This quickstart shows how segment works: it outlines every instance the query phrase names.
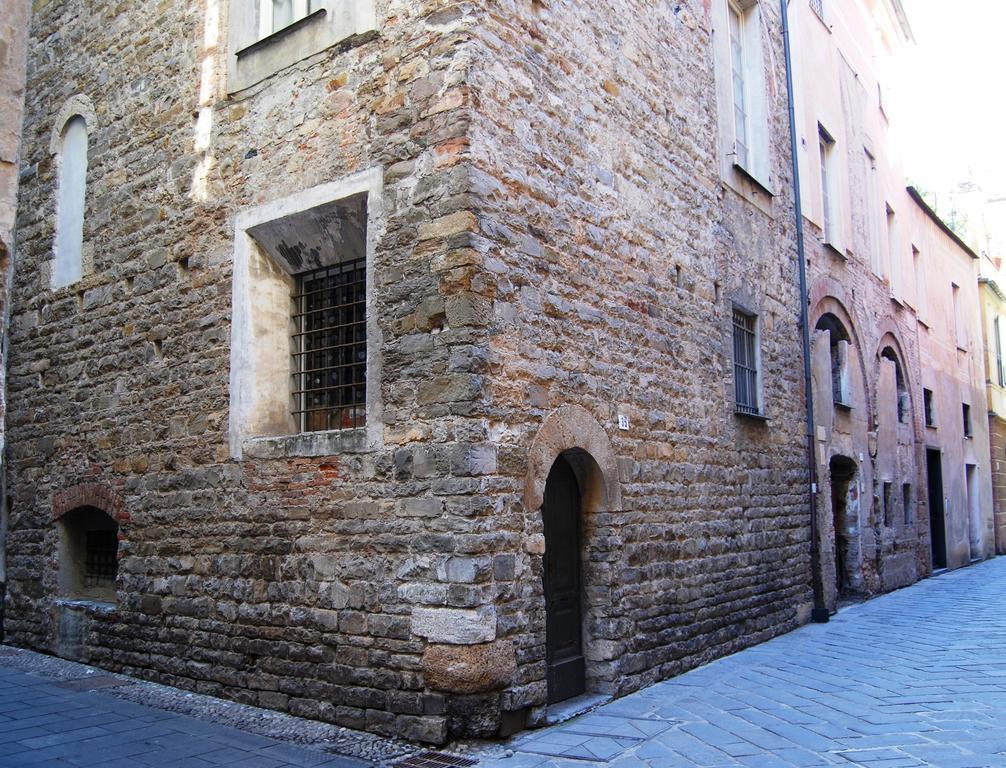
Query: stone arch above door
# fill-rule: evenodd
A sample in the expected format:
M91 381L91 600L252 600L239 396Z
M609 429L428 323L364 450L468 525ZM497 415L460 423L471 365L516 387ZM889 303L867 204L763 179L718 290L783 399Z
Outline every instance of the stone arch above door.
M542 507L546 482L556 458L563 454L572 466L579 482L584 512L601 511L621 511L622 504L616 456L607 434L599 422L584 408L578 405L564 405L549 414L540 427L529 450L527 474L525 478L524 501L527 510L537 510Z

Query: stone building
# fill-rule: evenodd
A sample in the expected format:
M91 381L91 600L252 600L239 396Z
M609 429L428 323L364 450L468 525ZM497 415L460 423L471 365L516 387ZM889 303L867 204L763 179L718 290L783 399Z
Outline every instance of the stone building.
M815 579L830 609L844 598L860 598L909 584L929 574L934 567L957 567L992 553L989 463L981 447L987 429L983 419L971 419L971 434L964 434L964 421L985 373L975 340L981 337L972 253L907 186L890 125L898 117L892 86L897 54L913 41L910 25L899 0L838 5L819 1L791 4L798 153L809 277L810 324L814 331L812 357L817 486L816 542L821 556Z
M979 287L985 368L988 424L996 554L1006 554L1006 365L1004 361L1004 340L1006 317L1006 281L1001 258L986 250L981 253ZM981 416L977 410L974 415Z
M27 0L5 0L0 26L0 341L7 337L8 303L12 273L12 261L19 169L20 129L23 116L27 38L29 7ZM8 513L3 485L6 452L4 438L4 429L6 409L6 386L7 354L6 345L0 342L0 638L3 637L6 568L5 551L2 545L7 527Z
M373 731L434 742L456 735L490 735L540 723L550 703L582 694L619 695L796 626L810 614L810 545L797 274L785 64L778 4L718 1L671 4L553 0L214 0L144 4L39 0L31 18L9 369L7 640L174 685ZM917 365L917 347L907 338L893 346L904 369ZM924 566L913 548L907 579Z

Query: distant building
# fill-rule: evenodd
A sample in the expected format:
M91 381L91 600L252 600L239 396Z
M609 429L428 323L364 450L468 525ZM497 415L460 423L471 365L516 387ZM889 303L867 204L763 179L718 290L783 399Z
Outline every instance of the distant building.
M978 348L980 336L973 254L907 186L888 124L896 118L895 94L890 93L891 72L897 53L914 39L900 0L837 4L825 0L790 4L801 187L809 269L811 325L815 330L812 356L818 495L817 513L818 581L828 606L910 584L939 567L958 567L993 553L990 480L985 421L979 414L984 367Z

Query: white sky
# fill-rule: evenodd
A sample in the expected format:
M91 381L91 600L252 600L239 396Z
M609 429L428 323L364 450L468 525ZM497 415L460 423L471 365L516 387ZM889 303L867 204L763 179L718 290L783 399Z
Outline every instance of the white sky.
M1006 0L902 0L918 45L908 48L900 102L901 124L898 136L903 145L906 176L934 192L944 192L956 184L973 178L988 195L1006 195L1006 144L1002 141L1006 125Z

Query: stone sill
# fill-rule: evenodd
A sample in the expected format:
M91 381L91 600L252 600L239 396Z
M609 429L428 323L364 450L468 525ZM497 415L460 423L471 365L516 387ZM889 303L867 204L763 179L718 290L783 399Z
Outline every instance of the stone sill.
M84 611L82 612L98 615L110 615L118 612L118 606L115 602L86 598L57 598L54 602L55 606Z
M770 188L742 165L735 161L732 166L738 173L751 183L759 190L770 198L774 198L775 194Z
M249 438L242 443L243 454L246 458L261 459L304 458L330 456L345 453L362 453L372 451L373 447L367 439L367 432L365 428L347 429L305 433L284 436Z
M852 404L840 401L834 401L835 408L841 411L848 412L852 412L853 408Z
M304 17L237 51L234 56L240 59L263 49L288 36L297 30L302 28L325 16L327 12L325 8L321 8Z
M735 416L755 422L767 424L770 420L764 413L752 413L740 410L735 410Z
M829 253L836 258L844 262L848 261L848 255L838 247L828 240L823 240L823 248L825 252Z

